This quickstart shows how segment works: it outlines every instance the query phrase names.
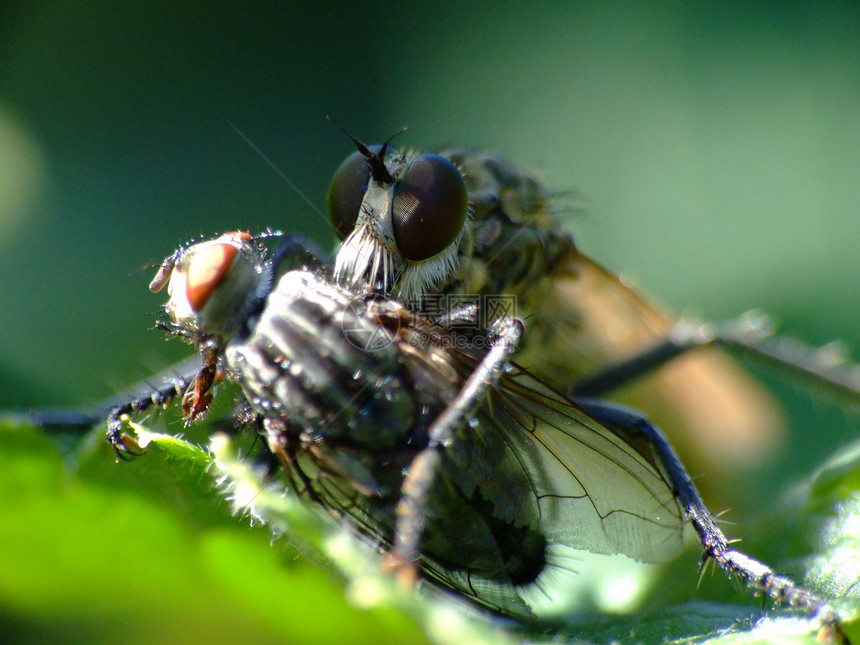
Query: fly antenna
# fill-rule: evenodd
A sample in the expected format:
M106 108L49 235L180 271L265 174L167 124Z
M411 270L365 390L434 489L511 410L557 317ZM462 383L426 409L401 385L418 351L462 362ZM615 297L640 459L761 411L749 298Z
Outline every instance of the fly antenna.
M389 145L392 140L407 130L406 126L387 139L382 145L378 153L371 150L359 140L338 124L328 115L326 115L327 120L340 130L352 141L359 153L367 159L373 179L378 182L384 184L389 184L394 181L384 162L384 157L387 151Z

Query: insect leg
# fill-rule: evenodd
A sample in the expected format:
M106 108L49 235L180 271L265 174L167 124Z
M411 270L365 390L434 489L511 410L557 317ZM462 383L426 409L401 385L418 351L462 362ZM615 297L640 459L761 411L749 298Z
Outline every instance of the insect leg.
M839 394L860 398L860 369L834 353L829 345L820 349L812 348L794 339L774 336L767 321L760 313L750 312L734 320L718 326L678 323L664 340L627 359L606 368L581 380L569 393L573 396L595 397L601 396L642 376L679 356L697 348L715 345L729 349L735 349L752 358L785 369L800 378L804 378Z
M312 270L329 270L334 266L331 257L314 242L303 235L294 233L284 235L274 251L272 257L272 264L279 272L299 267ZM285 263L285 267L280 266Z
M764 593L777 602L787 602L790 606L799 608L817 619L823 625L839 633L838 617L832 608L818 595L796 584L788 576L779 575L762 563L739 551L729 548L729 542L717 525L713 516L707 508L673 449L660 431L646 420L640 413L620 405L591 399L574 399L583 409L642 452L642 442L645 441L674 489L675 498L694 527L704 548L703 560L712 559L729 575L735 575L751 587Z
M128 394L113 397L89 411L66 409L35 410L13 415L50 432L83 434L96 425L107 422L107 441L113 446L118 458L129 459L143 452L131 436L123 432L123 418L145 413L154 408L163 408L177 398L184 395L201 368L201 356L195 356L174 365L153 379L138 384L127 390ZM163 384L155 387L151 381L159 381Z
M419 544L428 496L441 460L441 451L452 441L455 434L469 419L474 411L501 376L522 335L523 325L517 318L497 320L490 328L491 347L466 381L456 397L433 423L429 430L429 444L415 456L404 479L401 498L398 504L394 548L387 563L405 583L412 584L417 576L415 564L419 551Z
M189 388L188 383L184 378L180 378L159 388L153 390L149 396L135 399L112 409L107 413L107 425L106 438L114 450L117 459L130 460L145 453L145 449L141 447L133 436L124 432L125 420L127 416L140 414L156 407L162 408L169 404L173 399L184 395Z

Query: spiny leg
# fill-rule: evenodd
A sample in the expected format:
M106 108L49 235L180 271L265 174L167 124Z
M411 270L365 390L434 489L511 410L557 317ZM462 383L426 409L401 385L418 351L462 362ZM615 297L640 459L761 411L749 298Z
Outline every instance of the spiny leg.
M577 398L575 402L591 415L623 438L628 437L635 440L645 438L673 487L676 499L695 529L704 548L703 561L711 559L729 575L736 576L749 586L765 594L776 602L785 602L816 618L822 626L832 630L836 638L843 639L837 615L824 599L812 592L794 583L789 577L778 574L764 564L739 551L729 548L729 542L717 525L714 517L704 503L672 447L658 429L651 424L639 413L626 407L598 400Z
M305 236L296 233L282 235L279 243L272 254L272 263L278 273L291 268L301 267L308 270L330 272L333 266L333 261L326 252L321 249L317 244Z
M141 455L145 452L134 437L124 431L126 418L144 413L154 408L163 408L169 404L176 398L185 395L190 388L188 380L180 376L159 388L155 388L146 396L142 396L110 409L106 416L107 428L106 437L108 442L113 448L118 459L129 460Z
M774 365L840 394L860 399L860 367L846 362L841 356L834 357L834 352L810 347L794 339L774 335L765 317L761 313L750 312L725 324L715 326L680 322L674 326L665 339L620 362L606 368L581 380L570 392L571 396L592 397L601 396L638 378L680 356L700 347L717 346L737 350L758 361Z
M441 458L441 452L472 414L501 376L522 335L523 326L521 321L511 318L495 322L488 332L493 341L491 347L466 381L457 396L434 422L430 428L428 445L416 455L403 482L402 495L397 507L397 517L394 548L388 559L388 566L396 572L401 581L411 585L417 578L416 562L419 552L419 544L430 489L434 482Z

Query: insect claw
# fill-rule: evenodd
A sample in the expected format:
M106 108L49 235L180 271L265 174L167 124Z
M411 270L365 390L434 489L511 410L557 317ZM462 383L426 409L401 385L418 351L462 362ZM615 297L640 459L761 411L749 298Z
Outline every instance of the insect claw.
M213 399L211 389L218 376L217 363L217 354L204 352L204 365L199 371L182 398L181 405L183 416L187 423L199 420L205 415Z
M696 587L698 589L703 581L709 566L713 560L711 554L704 552L700 561L698 576Z
M188 389L183 397L181 404L182 414L186 422L189 423L196 421L203 417L207 411L213 399L211 392L203 391L198 387L193 387Z
M107 439L114 451L118 462L121 460L126 461L130 461L146 453L146 449L140 445L136 438L132 435L123 431L123 422L120 418L112 416L109 420L108 424Z

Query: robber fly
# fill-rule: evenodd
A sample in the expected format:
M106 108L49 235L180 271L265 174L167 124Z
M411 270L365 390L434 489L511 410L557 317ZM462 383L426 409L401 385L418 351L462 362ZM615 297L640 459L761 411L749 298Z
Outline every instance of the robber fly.
M779 410L758 384L722 352L710 347L682 357L648 375L644 369L619 370L608 383L591 377L660 343L673 335L675 320L579 251L571 235L561 226L561 207L534 174L492 153L454 148L431 154L401 154L387 145L367 147L351 137L359 150L343 161L330 183L327 203L330 220L342 242L337 252L334 277L340 284L393 296L417 312L442 313L465 297L475 299L484 326L498 317L515 315L527 326L516 360L545 381L567 393L604 397L621 384L625 389L612 397L643 411L668 433L697 471L711 473L759 462L776 444L782 425ZM515 312L492 306L505 296L515 296Z
M518 319L500 319L462 344L457 332L403 306L399 301L357 292L331 282L324 267L305 252L296 262L303 268L284 271L281 266L294 264L296 245L289 241L271 256L260 240L243 233L233 233L177 250L164 261L150 288L169 292L164 329L197 347L204 363L183 397L183 415L190 421L205 415L217 373L239 383L255 423L297 494L323 507L386 553L389 565L407 581L414 575L501 614L530 617L529 593L553 570L567 569L558 551L569 548L601 554L624 554L644 562L665 562L681 548L684 525L689 521L701 539L706 557L755 588L814 615L823 625L838 630L837 616L822 599L729 546L667 440L639 412L593 399L571 400L509 361L524 331ZM119 453L134 452L134 442L123 434L123 416L162 404L181 390L176 388L112 411L108 429Z

